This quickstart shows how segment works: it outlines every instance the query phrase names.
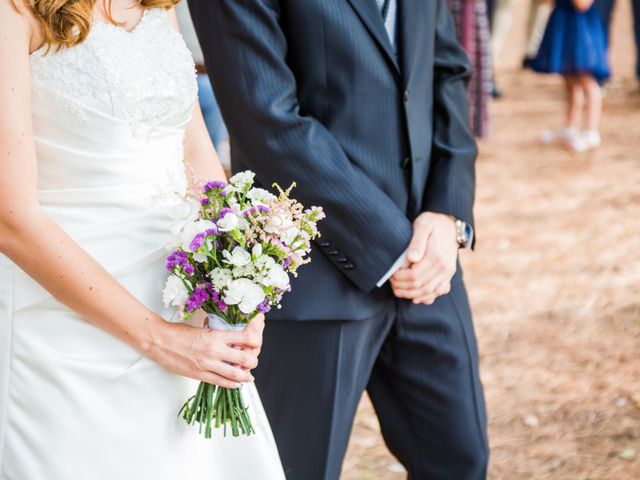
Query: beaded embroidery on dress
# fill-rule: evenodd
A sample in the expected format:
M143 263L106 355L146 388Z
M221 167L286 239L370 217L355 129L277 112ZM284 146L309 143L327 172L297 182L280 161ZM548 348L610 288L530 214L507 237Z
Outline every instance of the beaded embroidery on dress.
M192 108L197 95L196 73L193 59L181 36L171 25L166 11L162 9L145 10L138 24L130 32L116 25L99 22L94 23L86 41L76 47L47 52L46 46L31 54L31 63L34 95L55 91L57 99L73 110L79 119L84 119L84 108L90 107L128 121L135 133L143 124L151 127L171 120L173 116L182 114Z

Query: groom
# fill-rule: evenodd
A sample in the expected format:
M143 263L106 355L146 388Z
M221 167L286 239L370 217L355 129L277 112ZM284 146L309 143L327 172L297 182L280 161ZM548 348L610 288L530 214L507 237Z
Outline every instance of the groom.
M310 265L303 267L282 310L270 313L260 365L255 374L289 480L338 479L359 399L366 388L374 405L386 443L414 479L482 479L486 474L488 453L485 408L478 370L478 355L469 306L457 260L457 249L472 244L475 144L467 126L466 83L470 73L468 61L457 42L445 0L190 0L192 15L230 136L234 171L251 168L263 185L297 183L295 194L305 205L323 205L326 214Z

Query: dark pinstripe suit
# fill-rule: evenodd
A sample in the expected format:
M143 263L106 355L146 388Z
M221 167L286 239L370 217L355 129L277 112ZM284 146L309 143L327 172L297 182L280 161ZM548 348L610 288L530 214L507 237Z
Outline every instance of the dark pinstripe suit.
M422 211L445 212L472 224L476 147L467 125L465 84L470 72L468 62L456 40L444 0L399 0L398 33L399 61L395 57L375 0L190 0L192 14L231 140L234 170L251 168L263 184L297 182L296 196L307 205L323 205L327 215L311 265L304 267L281 311L271 313L260 367L255 373L290 479L337 479L359 396L367 386L382 423L386 442L415 478L483 478L487 454L484 407L478 375L475 339L461 274L454 279L452 293L429 308L395 300L388 287L374 287L407 246L412 234L411 221Z

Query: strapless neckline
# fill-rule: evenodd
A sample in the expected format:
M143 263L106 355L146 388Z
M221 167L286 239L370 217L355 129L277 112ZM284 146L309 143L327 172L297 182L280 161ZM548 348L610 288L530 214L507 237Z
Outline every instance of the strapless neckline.
M149 13L153 9L144 9L136 23L129 29L124 28L123 26L112 23L101 21L94 20L92 24L92 28L112 28L120 31L126 34L134 35L138 29L142 27Z
M77 120L83 120L90 110L130 124L133 133L147 136L156 126L182 126L186 114L190 117L197 94L196 74L193 59L180 34L172 25L166 10L156 8L145 10L135 27L130 31L120 26L96 21L84 42L74 47L48 51L45 45L30 55L34 101L43 96L54 97L61 106Z

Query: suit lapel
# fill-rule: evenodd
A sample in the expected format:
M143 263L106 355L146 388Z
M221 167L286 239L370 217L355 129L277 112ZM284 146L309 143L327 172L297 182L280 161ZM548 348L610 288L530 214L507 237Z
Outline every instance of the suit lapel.
M381 13L378 8L375 0L348 0L352 7L356 12L370 33L374 38L397 73L399 73L400 69L394 55L392 46L387 32L385 28Z
M423 17L426 10L426 6L420 6L421 0L398 0L398 23L400 50L401 70L405 87L410 84L412 74L419 59L418 54L420 50L419 46L425 44L426 40L425 36L427 28L427 19Z

